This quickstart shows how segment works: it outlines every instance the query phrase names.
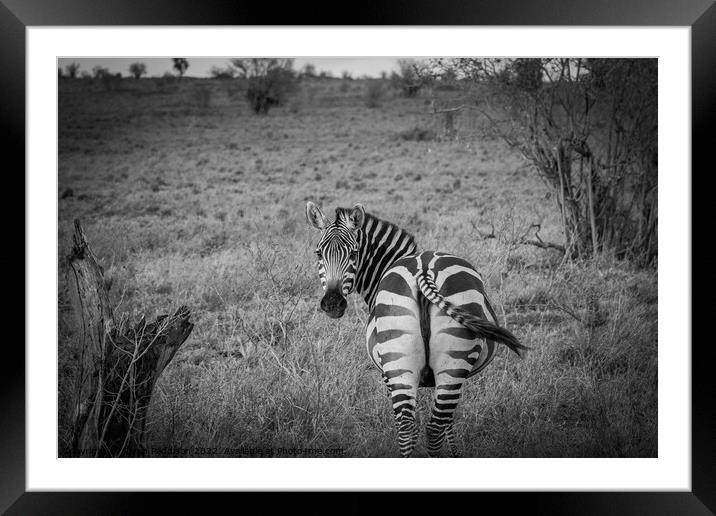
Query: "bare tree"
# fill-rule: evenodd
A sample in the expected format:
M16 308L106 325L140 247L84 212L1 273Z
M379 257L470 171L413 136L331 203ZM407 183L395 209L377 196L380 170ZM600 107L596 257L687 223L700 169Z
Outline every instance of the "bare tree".
M489 121L489 129L523 154L534 166L539 175L554 193L553 197L559 210L567 255L574 257L586 257L604 251L631 258L643 264L652 262L657 256L657 65L656 59L600 59L555 58L551 59L460 59L438 60L433 63L438 75L450 73L460 85L464 104L479 109Z
M109 69L100 65L97 65L92 68L92 74L93 78L97 79L101 79L106 76L110 75Z
M184 75L189 66L188 60L184 58L172 58L173 64L173 68L176 70L180 77Z
M146 74L146 67L145 63L138 62L130 64L129 69L130 74L136 79L142 78L141 76Z
M65 66L66 73L68 77L72 79L77 78L77 76L79 72L80 67L79 63L75 62L73 62Z

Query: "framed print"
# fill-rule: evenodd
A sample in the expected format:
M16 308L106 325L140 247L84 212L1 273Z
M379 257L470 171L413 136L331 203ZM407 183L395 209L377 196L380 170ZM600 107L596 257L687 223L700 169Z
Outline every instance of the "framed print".
M2 8L6 134L26 171L26 344L24 370L5 375L3 446L8 450L1 506L19 514L42 507L75 511L79 499L101 512L117 502L132 510L147 493L92 496L88 491L515 491L550 512L708 513L715 505L707 346L691 341L691 158L704 157L712 120L714 6L694 1L679 8L615 4L597 12L589 3L524 3L401 10L385 6L357 13L350 26L287 11L225 10L157 2L136 11L120 1L101 10L73 1L60 11L42 2L6 2ZM487 499L503 505L506 493L493 493Z

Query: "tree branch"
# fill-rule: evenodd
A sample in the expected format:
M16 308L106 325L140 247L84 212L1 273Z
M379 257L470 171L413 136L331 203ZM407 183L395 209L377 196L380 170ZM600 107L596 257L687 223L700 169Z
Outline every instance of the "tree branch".
M544 249L553 249L564 254L566 253L566 248L559 244L543 241L539 234L541 228L540 224L532 224L525 233L520 238L517 243L529 245ZM527 238L532 229L535 229L534 238Z

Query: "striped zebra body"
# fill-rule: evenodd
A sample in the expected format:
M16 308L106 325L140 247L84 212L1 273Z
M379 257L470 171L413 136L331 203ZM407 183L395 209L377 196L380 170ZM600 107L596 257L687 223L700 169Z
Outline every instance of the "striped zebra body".
M446 253L427 251L400 259L386 273L381 280L375 305L370 314L366 332L368 353L376 367L383 370L386 361L380 359L381 349L392 347L396 337L398 346L402 337L415 335L424 349L420 380L420 387L435 387L435 370L430 359L435 358L444 335L451 337L457 347L442 350L463 358L462 366L470 365L466 378L473 376L485 368L494 358L497 348L494 340L488 339L483 342L469 329L452 317L437 304L424 301L431 301L420 289L419 281L424 264L436 280L434 289L442 298L465 311L473 311L493 324L497 324L497 319L486 295L482 278L478 272L465 260Z
M411 456L417 439L418 429L415 415L418 387L435 387L430 419L426 426L428 455L436 456L446 440L451 454L456 455L453 427L453 418L465 380L483 370L493 359L497 350L496 342L502 342L519 355L525 349L509 331L497 325L497 319L486 294L481 276L467 261L449 254L432 251L419 252L411 234L368 214L358 205L351 210L337 208L334 224L319 220L317 226L325 232L318 248L328 250L339 241L338 234L353 231L355 243L349 238L344 255L354 253L355 260L348 260L343 266L349 277L350 289L343 280L341 291L344 295L355 289L363 296L369 307L370 315L366 327L366 342L368 354L381 373L391 399L401 455ZM334 299L335 295L326 287L335 277L324 277L330 268L334 273L339 269L337 257L319 251L319 274L326 290L325 298ZM321 308L333 317L344 312L333 303L325 303L322 299ZM306 215L312 223L310 202ZM338 310L332 314L327 308Z

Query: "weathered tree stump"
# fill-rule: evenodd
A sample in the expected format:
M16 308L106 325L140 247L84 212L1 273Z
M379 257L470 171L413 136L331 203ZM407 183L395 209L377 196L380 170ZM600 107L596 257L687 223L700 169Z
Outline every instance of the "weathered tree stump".
M68 282L77 323L77 337L75 341L78 359L74 392L72 456L133 457L145 455L145 427L146 415L156 381L193 329L188 308L182 305L172 316L162 315L149 324L144 319L130 328L124 320L117 322L110 304L102 270L90 248L79 221L75 219L72 250L68 258Z
M444 113L444 137L449 140L454 140L456 136L455 123L455 116L456 110L445 110Z
M443 114L443 125L441 133L441 139L451 141L457 139L457 130L455 126L456 115L463 109L463 106L449 107L437 108L433 103L433 110L435 114Z

